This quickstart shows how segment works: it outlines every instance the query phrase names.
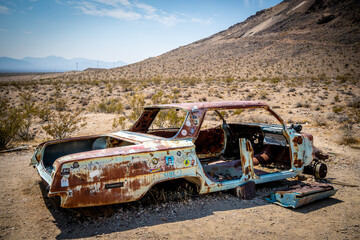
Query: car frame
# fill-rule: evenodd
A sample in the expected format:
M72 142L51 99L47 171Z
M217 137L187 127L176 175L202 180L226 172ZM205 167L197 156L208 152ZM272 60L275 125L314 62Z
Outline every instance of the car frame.
M290 178L302 173L305 166L309 166L313 160L313 139L312 135L301 132L301 127L287 126L285 122L268 104L257 101L224 101L219 102L180 103L146 106L142 114L129 130L108 134L57 140L43 143L37 147L31 161L31 165L37 168L38 173L48 186L49 192L48 197L60 196L61 200L60 205L65 208L86 207L129 202L139 200L151 189L161 183L169 181L178 180L190 183L195 186L197 193L201 194L238 188L250 182L258 184ZM263 109L276 119L278 125L262 124L228 124L221 115L220 110ZM287 152L288 156L284 157L279 156L275 161L286 162L288 167L275 172L266 172L255 168L253 162L254 153L261 151L255 138L259 138L262 145L270 145ZM149 128L161 109L181 110L186 112L186 116L180 128L174 129L153 130ZM215 111L224 122L218 127L204 130L201 128L206 114L211 111ZM271 141L272 136L284 139L282 145Z

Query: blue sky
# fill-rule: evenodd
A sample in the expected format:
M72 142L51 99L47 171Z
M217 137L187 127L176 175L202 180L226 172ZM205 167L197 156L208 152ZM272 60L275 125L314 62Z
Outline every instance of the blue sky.
M61 56L69 59L81 57L106 61L123 61L131 63L159 55L168 51L214 34L242 21L258 11L278 4L281 0L138 0L18 0L12 1L0 0L0 56L16 58L31 57L44 57L52 55Z

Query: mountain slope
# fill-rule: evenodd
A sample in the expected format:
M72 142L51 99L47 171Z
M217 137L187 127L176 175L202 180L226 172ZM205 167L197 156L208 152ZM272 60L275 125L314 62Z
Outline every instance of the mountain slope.
M232 77L236 78L286 77L336 76L348 74L354 76L359 76L357 69L360 69L360 10L360 0L289 0L281 3L271 8L260 11L243 22L234 25L228 29L209 37L171 51L157 57L148 59L137 63L114 69L108 70L109 75L126 78L180 78L184 77L209 78L219 78Z

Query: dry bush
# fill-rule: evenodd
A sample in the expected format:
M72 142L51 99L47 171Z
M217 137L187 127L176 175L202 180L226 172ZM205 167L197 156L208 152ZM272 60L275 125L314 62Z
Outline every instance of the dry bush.
M52 112L52 113L48 122L43 126L43 130L54 139L61 139L69 137L73 132L77 130L86 125L85 120L85 118L80 117L81 112L61 112L57 111L59 112Z
M328 121L327 120L324 116L320 115L313 115L313 120L316 126L326 126L328 125Z
M132 122L136 121L140 115L143 111L143 107L145 104L145 100L144 96L139 94L135 94L130 98L129 103L130 109L132 109L132 111L130 115L126 117Z
M100 103L94 107L93 107L96 112L111 113L121 113L124 111L124 107L120 100L120 99L115 98L113 99L104 99L106 98L102 99Z
M345 145L355 144L359 143L359 139L357 138L355 133L354 132L353 128L351 124L345 124L340 128L343 129L343 133L340 140L340 144Z
M175 128L180 127L180 124L184 121L186 116L186 112L184 111L178 111L174 109L163 109L161 110L160 110L156 117L154 122L152 126L158 128Z
M160 91L156 91L156 93L152 95L152 104L164 104L168 102L168 101L163 99L165 94L162 90L158 90Z
M20 109L10 107L7 101L3 99L0 98L0 149L5 149L15 138L19 131L23 125L23 120L21 111L18 110Z
M51 112L50 105L49 103L45 103L45 104L40 105L36 108L38 108L37 114L39 118L45 122L49 121L51 116Z
M73 132L86 125L85 118L80 116L81 112L77 111L67 111L69 112L61 111L57 111L56 107L58 104L58 102L64 103L66 107L67 101L59 96L53 103L52 101L53 106L50 105L48 109L47 106L43 106L42 111L45 111L47 115L47 120L46 124L42 126L43 130L54 139L61 139L69 137Z
M38 109L31 94L29 93L24 93L20 95L21 107L20 106L21 111L21 114L23 121L19 130L17 134L20 139L26 141L33 140L35 136L35 133L30 132L30 128L33 122L34 117L39 114L38 113Z
M125 129L126 123L126 119L128 118L124 117L121 117L113 119L113 125L112 125L114 128L119 126L121 130Z
M349 114L355 123L359 123L360 121L360 99L357 97L353 97L353 99L349 100L348 104L346 105L350 108L350 112Z
M334 106L332 109L334 113L338 114L342 112L343 111L343 107L341 106Z

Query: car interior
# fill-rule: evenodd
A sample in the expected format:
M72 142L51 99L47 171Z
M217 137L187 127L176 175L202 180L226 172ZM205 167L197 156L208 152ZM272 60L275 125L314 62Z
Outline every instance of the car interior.
M226 181L241 178L242 174L240 155L239 139L244 138L250 141L254 152L254 156L261 154L265 152L270 155L269 161L263 163L259 166L255 166L254 170L257 175L263 175L282 170L290 167L290 158L289 147L286 139L282 133L282 129L280 125L275 125L255 123L227 123L223 114L216 110L214 111L221 121L218 126L207 128L209 127L203 125L198 137L195 142L196 152L203 167L205 173L212 181ZM211 121L214 122L214 117Z

